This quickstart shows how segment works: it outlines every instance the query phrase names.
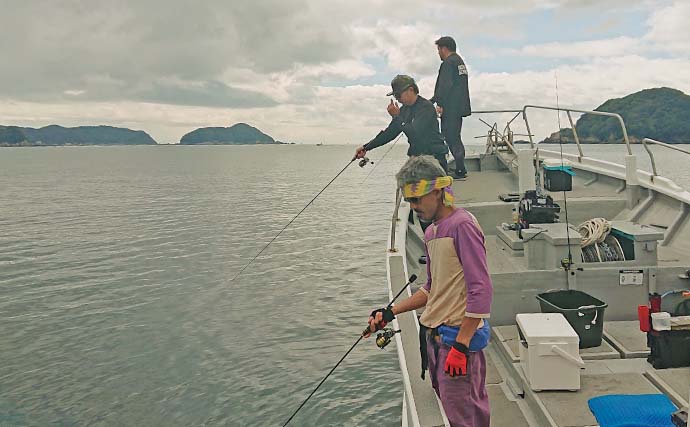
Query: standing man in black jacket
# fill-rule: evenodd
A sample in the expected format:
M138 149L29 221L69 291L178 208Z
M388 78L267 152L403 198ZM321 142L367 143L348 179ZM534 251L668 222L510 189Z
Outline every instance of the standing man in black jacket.
M392 91L387 96L393 95L402 105L392 101L386 108L392 119L388 127L379 133L376 137L366 144L357 148L355 154L355 158L362 158L368 151L383 145L391 141L403 131L406 135L409 143L408 156L431 155L437 159L446 172L448 168L446 157L448 151L438 127L437 114L431 102L419 95L419 89L413 78L406 75L397 75L391 82Z
M442 62L439 71L434 91L434 96L429 100L437 105L436 109L441 118L441 130L448 146L455 159L455 165L454 178L465 178L467 174L464 161L465 151L461 137L462 119L471 114L467 69L463 60L456 52L456 43L452 37L444 36L435 41Z

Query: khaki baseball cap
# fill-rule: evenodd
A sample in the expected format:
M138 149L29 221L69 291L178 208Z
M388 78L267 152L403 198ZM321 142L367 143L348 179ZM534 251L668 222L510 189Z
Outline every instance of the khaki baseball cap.
M398 95L408 88L413 86L416 84L414 79L410 76L406 75L397 75L391 82L392 91L385 96Z

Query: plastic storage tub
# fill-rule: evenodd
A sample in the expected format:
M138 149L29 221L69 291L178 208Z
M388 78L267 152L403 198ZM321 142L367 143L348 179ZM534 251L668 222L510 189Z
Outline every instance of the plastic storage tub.
M604 312L607 304L600 300L584 292L575 290L558 290L538 294L537 298L539 301L542 313L561 313L576 332L580 339L579 348L587 348L600 346L602 341L604 317Z

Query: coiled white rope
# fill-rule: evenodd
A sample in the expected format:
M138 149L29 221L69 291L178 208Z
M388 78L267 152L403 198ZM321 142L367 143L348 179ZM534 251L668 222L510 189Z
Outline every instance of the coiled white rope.
M582 238L581 247L586 247L596 243L602 243L611 231L611 223L604 218L593 218L584 222L578 226L578 230L583 237Z

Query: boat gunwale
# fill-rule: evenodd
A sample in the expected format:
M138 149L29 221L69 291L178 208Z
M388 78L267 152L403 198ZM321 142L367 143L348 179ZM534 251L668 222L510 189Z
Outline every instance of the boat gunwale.
M391 230L388 237L386 263L389 297L391 300L399 290L393 288L391 266L391 258L401 258L403 268L405 277L409 277L406 250L407 230L408 226L406 218L408 218L410 211L410 207L408 203L401 200L396 200L398 216L392 220L398 222ZM423 427L420 422L414 397L412 386L412 380L410 377L401 334L396 334L395 337L397 354L402 376L403 376L404 394L403 398L409 407L403 409L408 410L412 417L411 420L406 419L407 422L412 421L411 426L419 427ZM438 396L434 393L440 414L444 422L444 427L451 427L444 410ZM393 325L395 329L401 329L397 318L393 320ZM409 286L404 293L409 297L413 294ZM391 243L395 238L395 247L391 249ZM419 323L415 322L417 330L417 336L419 332ZM417 318L417 312L414 310L410 313Z

